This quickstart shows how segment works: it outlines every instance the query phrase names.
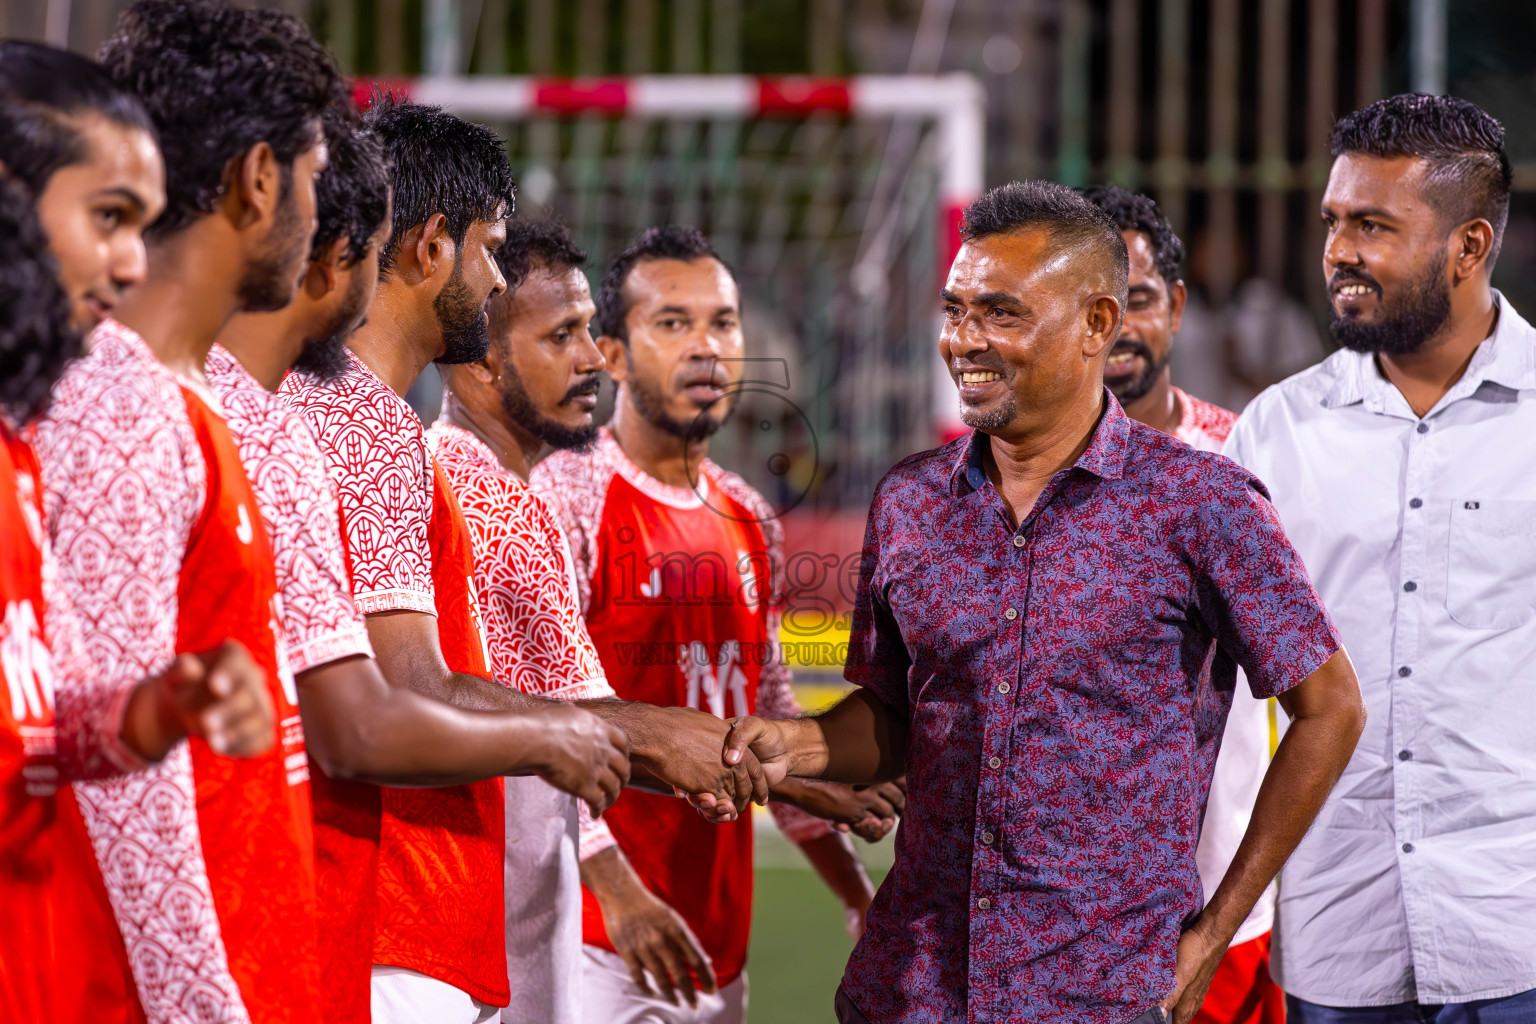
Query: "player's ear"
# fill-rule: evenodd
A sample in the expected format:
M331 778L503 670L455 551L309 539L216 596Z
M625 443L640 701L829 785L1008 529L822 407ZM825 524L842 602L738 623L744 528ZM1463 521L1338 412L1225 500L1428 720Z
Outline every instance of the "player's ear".
M1090 360L1097 356L1112 345L1118 333L1121 313L1121 303L1115 296L1100 292L1091 299L1087 312L1086 321L1086 334L1083 345L1083 355Z
M607 374L617 383L627 380L628 374L627 358L628 350L625 342L610 335L600 335L595 342L605 361Z
M261 141L250 147L227 166L225 175L226 201L236 228L243 230L262 221L274 218L281 203L282 170L270 143Z
M1173 281L1169 286L1170 322L1170 335L1177 334L1180 329L1183 315L1187 303L1188 291L1182 279Z
M348 239L342 238L327 244L321 248L319 252L313 254L306 270L304 286L307 295L314 300L321 300L336 290L341 262L347 245Z
M448 230L445 214L435 213L423 224L415 246L416 256L423 278L431 278L438 270L451 268L454 259L456 246Z

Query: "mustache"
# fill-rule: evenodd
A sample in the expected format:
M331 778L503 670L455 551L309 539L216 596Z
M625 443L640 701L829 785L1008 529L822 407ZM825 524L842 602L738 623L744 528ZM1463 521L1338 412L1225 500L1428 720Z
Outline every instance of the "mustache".
M559 404L565 404L578 397L595 395L599 392L601 385L601 380L598 374L592 374L585 379L569 388Z
M1379 297L1383 294L1382 286L1368 272L1354 268L1344 267L1336 270L1329 280L1328 286L1330 294L1346 284L1362 284L1373 289Z

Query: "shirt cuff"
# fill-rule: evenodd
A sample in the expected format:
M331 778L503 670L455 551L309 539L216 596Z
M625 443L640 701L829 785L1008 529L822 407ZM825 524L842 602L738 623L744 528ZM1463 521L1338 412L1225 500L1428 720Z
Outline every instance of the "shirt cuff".
M578 857L580 861L584 861L597 854L618 844L605 822L592 816L588 805L583 801L578 801L579 838Z
M356 656L373 657L373 651L365 626L357 625L310 638L302 643L292 645L287 648L286 655L291 671L296 674L337 661Z
M781 802L769 802L768 807L780 832L788 839L798 845L833 833L834 829L830 823L792 805Z
M402 588L389 589L355 594L354 602L359 612L364 615L390 611L413 611L436 615L435 599L433 593Z

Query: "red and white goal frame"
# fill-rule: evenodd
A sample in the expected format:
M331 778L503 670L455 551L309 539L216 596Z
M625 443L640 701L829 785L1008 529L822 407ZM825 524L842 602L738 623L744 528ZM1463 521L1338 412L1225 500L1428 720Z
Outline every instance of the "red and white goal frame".
M467 118L506 121L539 116L607 115L644 117L656 120L726 118L797 118L819 113L871 119L918 119L934 123L938 134L939 186L937 192L936 266L945 274L959 247L959 226L963 209L983 192L985 153L985 94L980 82L968 73L935 75L869 75L837 78L730 75L648 75L576 79L517 76L461 76L358 82L360 101L375 86L405 94L417 102L442 105ZM960 427L956 400L946 374L936 381L936 427L941 436L953 436Z

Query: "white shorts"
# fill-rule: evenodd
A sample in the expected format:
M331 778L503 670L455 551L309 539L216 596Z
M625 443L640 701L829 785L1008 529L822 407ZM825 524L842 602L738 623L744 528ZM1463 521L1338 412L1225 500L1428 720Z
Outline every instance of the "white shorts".
M383 965L373 965L371 980L371 1014L373 1024L483 1024L493 1019L499 1009L479 1002L466 992L439 980L409 969Z
M576 800L536 777L505 778L506 845L504 866L505 926L510 1003L500 1014L501 1024L572 1024L580 1019L582 956L582 913L578 847L578 822Z
M636 987L622 958L606 950L588 945L583 945L583 1024L745 1024L747 1007L747 979L745 973L714 995L697 993L698 1007L689 1007L686 1002L675 1006L659 996L647 996Z

